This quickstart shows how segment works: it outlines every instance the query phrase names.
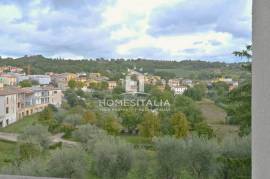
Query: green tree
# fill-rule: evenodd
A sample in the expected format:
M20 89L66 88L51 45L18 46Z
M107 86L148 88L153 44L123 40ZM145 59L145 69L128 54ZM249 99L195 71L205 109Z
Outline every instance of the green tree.
M84 83L80 81L76 81L75 85L76 84L75 86L79 89L80 89L84 87ZM72 87L72 89L73 89L73 88Z
M121 112L120 111L120 115L122 119L122 125L127 128L130 133L134 131L137 127L137 125L138 125L140 121L140 117L139 117L138 113L137 113L132 109L124 108L126 109Z
M103 90L107 90L108 88L108 82L104 81L103 80L100 84L100 89Z
M190 98L186 96L181 95L177 95L174 100L174 102L172 106L172 112L181 112L185 114L187 118L190 123L191 129L193 128L195 124L203 120L202 114L196 103Z
M176 138L186 137L188 135L189 129L189 125L187 120L185 114L181 113L182 112L178 112L174 114L171 118L171 123L174 133L174 134Z
M21 88L28 87L32 87L32 82L29 80L24 80L20 82L19 81L19 86L23 87Z
M83 115L82 119L84 123L88 123L93 125L94 123L95 125L97 118L96 120L96 116L95 113L90 111L86 111Z
M251 84L251 80L252 79L248 78L236 89L231 91L228 98L227 102L228 106L227 110L228 114L228 119L231 121L235 121L235 122L240 124L240 135L246 135L250 134L251 130L251 88L252 90ZM251 45L247 45L246 50L244 50L240 52L234 52L233 54L237 56L243 57L247 57L248 61L252 58L252 50ZM250 72L251 70L251 63L247 63L247 66L243 66L246 70Z
M205 137L210 138L215 137L215 134L213 129L204 121L197 123L194 125L194 129L193 129L197 134L197 135L201 137Z
M104 129L109 133L107 134L115 135L119 134L120 131L122 127L120 123L117 118L113 115L112 114L108 114L105 118L104 123L104 127L103 125Z
M48 124L50 125L53 121L53 112L51 107L49 106L45 108L39 115L39 120L43 123Z
M157 115L151 112L146 112L143 116L142 122L139 125L139 131L142 136L149 137L159 136L160 132L160 120Z
M184 95L189 97L193 99L194 100L199 101L205 96L207 88L206 87L204 84L200 84L196 85L193 87L187 89L184 93Z
M68 83L69 88L74 89L76 86L76 81L74 80L69 80Z

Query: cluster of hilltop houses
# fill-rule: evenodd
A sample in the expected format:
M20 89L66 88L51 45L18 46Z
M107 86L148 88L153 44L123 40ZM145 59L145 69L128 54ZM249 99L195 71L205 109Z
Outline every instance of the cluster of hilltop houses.
M68 84L71 79L82 84L82 89L84 90L91 91L93 83L94 84L105 82L107 83L107 90L111 91L119 85L125 88L126 93L144 93L144 89L145 85L153 85L157 87L162 91L165 89L166 85L174 92L174 95L181 95L190 87L194 85L193 81L189 79L176 78L167 80L167 81L158 76L139 72L134 69L128 69L127 74L125 74L125 79L121 79L118 81L113 81L99 73L61 73L61 74L49 72L41 75L26 75L23 70L20 68L9 66L0 67L0 127L4 127L22 118L23 117L40 111L50 104L60 107L61 105L63 94L62 92L69 88ZM215 82L222 81L229 84L230 91L238 86L238 82L228 78L220 78L207 82L211 84ZM23 80L35 81L36 86L25 88L18 87Z

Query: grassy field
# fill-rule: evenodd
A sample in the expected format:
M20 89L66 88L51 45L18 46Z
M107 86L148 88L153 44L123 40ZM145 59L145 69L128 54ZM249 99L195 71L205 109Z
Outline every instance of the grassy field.
M235 125L230 125L225 123L226 113L223 109L214 104L214 102L210 100L206 99L202 99L204 100L197 102L201 110L203 115L207 122L214 130L218 138L219 137L223 137L226 135L237 134L239 129L239 127Z
M8 126L4 128L0 128L0 132L4 132L19 133L23 132L23 131L26 127L35 123L36 121L37 123L38 118L38 114L33 114L35 115L28 116Z
M0 140L0 168L1 168L5 165L6 165L12 161L15 160L17 150L16 152L16 143Z

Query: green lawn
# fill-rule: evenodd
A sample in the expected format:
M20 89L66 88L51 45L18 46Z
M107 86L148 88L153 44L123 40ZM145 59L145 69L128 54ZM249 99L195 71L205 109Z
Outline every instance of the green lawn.
M23 132L26 127L27 126L31 125L38 121L38 114L36 114L29 116L25 117L22 119L4 128L0 128L0 132L6 132L19 133Z
M16 147L16 143L0 140L0 168L1 168L5 165L6 165L12 161L16 159L16 149L17 151Z
M230 125L225 123L226 113L223 109L219 107L212 101L208 99L204 99L201 101L197 102L197 103L201 110L203 115L207 122L214 130L218 138L219 137L223 137L227 135L236 134L238 133L239 129L240 128L236 125Z

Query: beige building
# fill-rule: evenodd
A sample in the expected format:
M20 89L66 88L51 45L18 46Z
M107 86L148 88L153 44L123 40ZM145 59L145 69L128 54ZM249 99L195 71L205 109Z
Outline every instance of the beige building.
M61 107L63 95L61 90L56 88L50 87L31 87L29 88L6 88L0 89L0 127L4 127L21 119L25 116L27 116L41 111L50 104L54 105L56 107Z
M5 86L15 86L17 82L17 80L15 76L7 74L1 74L0 76L0 80L3 84Z
M17 118L20 119L25 116L27 116L41 111L50 104L54 105L56 107L61 107L63 94L61 90L57 88L49 87L32 87L30 88L24 88L18 89L17 96Z
M0 127L4 127L15 122L16 122L16 100L17 94L16 96L16 91L3 89L0 89Z
M76 80L77 76L76 74L70 73L63 73L59 74L51 74L51 79L54 84L60 89L64 91L64 90L68 89L68 82L71 80Z
M108 88L109 90L113 90L117 85L117 82L115 81L108 81Z

